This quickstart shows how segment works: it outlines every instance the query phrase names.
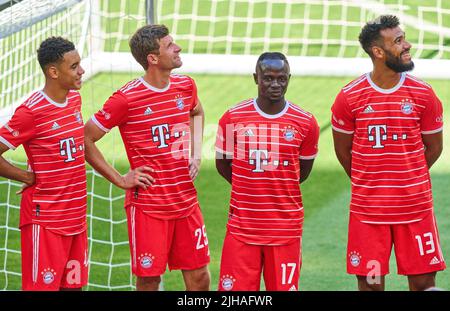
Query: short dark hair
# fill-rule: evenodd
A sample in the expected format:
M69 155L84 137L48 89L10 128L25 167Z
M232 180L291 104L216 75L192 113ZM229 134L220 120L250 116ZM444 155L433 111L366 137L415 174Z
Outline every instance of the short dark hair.
M148 63L147 58L148 54L159 54L159 47L160 49L159 40L169 34L169 29L164 25L147 25L138 29L134 34L129 41L129 45L133 56L140 65L146 70L148 69Z
M267 60L280 60L285 61L289 66L289 64L286 57L283 53L277 52L263 52L259 57L256 64L256 68L258 68L259 65L262 61Z
M371 57L373 56L371 49L374 43L380 43L381 36L380 32L385 29L391 29L399 26L400 23L398 18L393 15L382 15L374 20L369 22L363 27L359 36L359 41L362 47L367 54Z
M75 50L74 44L70 41L61 37L49 37L41 43L37 52L38 61L43 71L45 71L45 67L50 64L57 63L63 60L64 54L71 51Z

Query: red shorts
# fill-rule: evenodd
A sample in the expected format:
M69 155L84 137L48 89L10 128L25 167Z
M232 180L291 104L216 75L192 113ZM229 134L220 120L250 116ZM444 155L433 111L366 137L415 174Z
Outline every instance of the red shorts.
M157 219L147 215L141 210L131 205L126 207L128 223L129 242L132 262L132 273L140 277L160 276L165 272L167 264L170 270L194 270L206 266L210 260L207 236L203 219L200 209L198 208L189 216L181 219L169 220L165 220Z
M391 253L392 245L394 245L398 274L405 275L413 275L429 273L445 269L446 266L442 254L434 214L431 213L422 220L415 222L403 224L370 224L359 221L350 212L347 253L347 273L365 276L377 276L389 274L389 260Z
M58 290L61 288L80 288L86 285L88 280L88 248L87 235L86 231L76 235L70 236L59 235L36 224L25 225L21 229L22 271L22 289L35 291L42 290Z
M225 238L222 253L219 284L218 287L219 291L256 291L260 290L260 284L261 274L263 271L266 290L271 291L282 291L297 290L301 264L301 239L287 245L273 246L256 245L248 244L240 241L227 232Z

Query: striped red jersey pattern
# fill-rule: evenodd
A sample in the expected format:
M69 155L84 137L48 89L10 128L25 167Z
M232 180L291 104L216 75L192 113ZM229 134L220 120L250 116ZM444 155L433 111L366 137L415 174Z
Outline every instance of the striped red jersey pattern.
M0 129L0 141L13 150L22 144L27 155L29 168L35 173L36 181L34 185L23 191L20 214L20 227L31 223L40 225L58 234L67 235L74 235L82 232L87 229L86 222L86 176L84 150L84 129L81 111L81 98L78 92L73 91L69 92L65 103L60 104L53 101L42 90L33 94L21 105L17 109L9 122Z
M443 131L443 110L442 105L430 86L424 82L403 72L397 85L391 89L382 89L375 85L367 73L345 86L338 95L332 108L332 126L334 130L353 135L351 176L352 190L350 210L361 221L369 223L406 223L422 220L433 208L433 203L430 176L425 157L422 136Z
M246 243L262 245L280 245L287 244L301 237L304 214L303 210L302 197L299 185L300 173L300 159L314 159L318 151L318 145L319 128L313 115L301 109L297 106L287 101L284 109L276 115L265 114L258 106L255 99L249 99L228 110L219 121L219 128L216 141L216 151L232 159L232 190L230 204L229 218L227 226L229 232L238 239Z
M197 194L189 174L190 124L190 112L194 109L197 102L197 91L195 83L190 77L181 75L171 75L169 85L161 90L150 85L142 78L133 80L114 93L106 102L101 110L92 117L92 121L103 131L108 132L114 127L118 126L124 143L131 169L146 165L152 168L156 171L150 174L155 178L155 183L146 190L139 188L127 190L125 204L131 204L153 217L161 219L175 219L185 217L191 214L198 205Z

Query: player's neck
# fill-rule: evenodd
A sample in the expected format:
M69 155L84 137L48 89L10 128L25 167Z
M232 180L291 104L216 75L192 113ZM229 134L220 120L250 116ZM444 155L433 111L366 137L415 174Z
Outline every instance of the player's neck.
M143 77L144 81L148 83L150 85L156 88L161 89L165 88L169 83L170 81L170 71L164 71L152 70L154 71L147 70Z
M275 115L279 113L284 110L286 103L284 97L278 101L274 102L270 101L269 99L265 98L258 97L256 100L256 103L261 110L265 113L271 115Z
M390 89L396 86L399 82L401 78L401 73L396 72L386 67L382 68L374 67L373 71L370 73L370 77L373 83L377 85L379 87L383 89Z
M57 103L63 103L66 101L67 95L69 92L69 90L63 89L58 86L46 83L42 91L52 100Z

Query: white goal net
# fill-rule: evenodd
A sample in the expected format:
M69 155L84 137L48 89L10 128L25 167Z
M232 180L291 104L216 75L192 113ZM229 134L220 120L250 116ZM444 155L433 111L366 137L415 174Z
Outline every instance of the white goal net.
M132 58L128 46L129 36L154 15L158 23L167 25L173 37L183 48L183 71L193 73L234 74L248 74L253 72L256 56L265 51L280 51L288 55L293 75L356 76L371 69L370 61L359 46L357 38L363 24L381 14L395 14L399 16L409 40L413 45L413 57L416 63L415 76L450 79L450 1L440 0L419 1L415 0L175 0L153 0L155 11L149 14L150 1L122 0L0 0L0 125L12 115L15 108L32 91L42 87L44 80L36 58L36 51L41 41L52 35L64 36L74 42L83 59L82 64L86 71L84 89L88 95L83 100L85 121L103 104L95 102L96 93L105 89L111 93L120 85L110 77L109 73L142 71L140 67ZM90 276L88 289L133 289L134 282L130 272L130 262L122 191L114 187L88 168L89 196L88 218L90 251ZM20 289L20 237L18 227L20 197L14 193L21 188L19 184L0 178L0 289ZM102 150L111 150L105 157L117 167L126 168L126 157L121 148L120 136L113 131L112 138L101 145ZM22 149L6 155L17 165L24 165L26 158ZM105 73L92 82L88 79L100 73Z

